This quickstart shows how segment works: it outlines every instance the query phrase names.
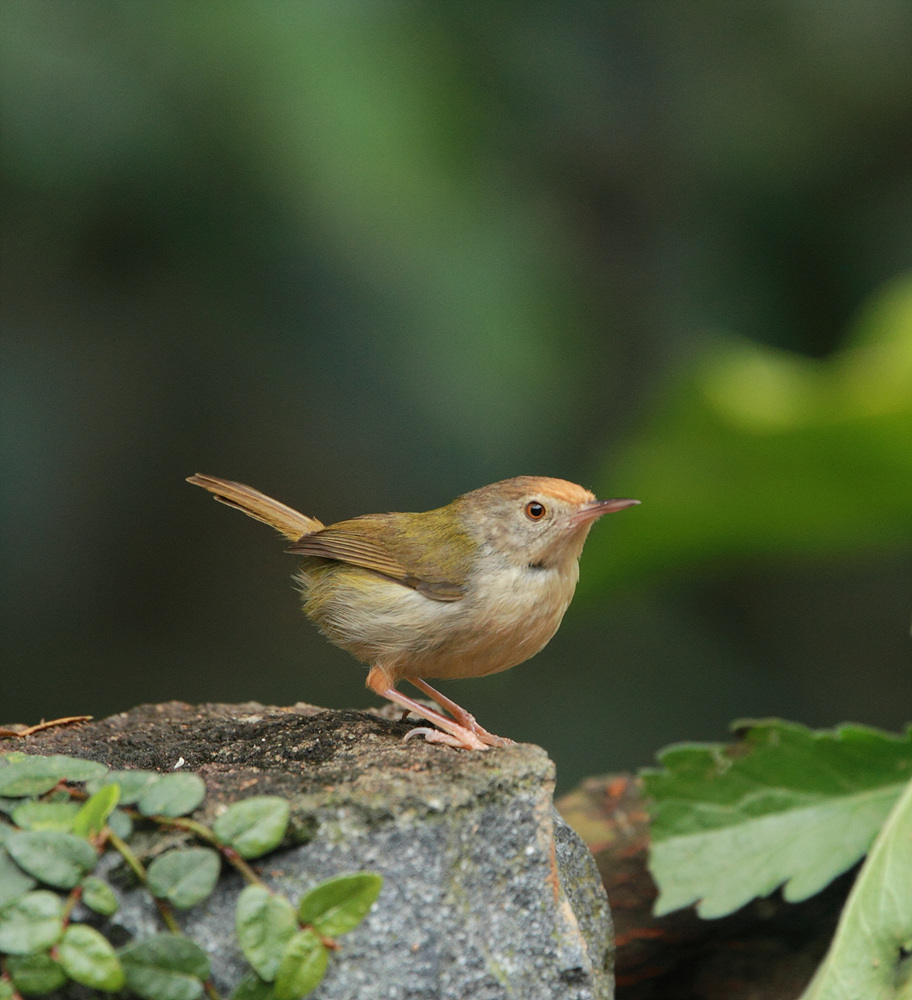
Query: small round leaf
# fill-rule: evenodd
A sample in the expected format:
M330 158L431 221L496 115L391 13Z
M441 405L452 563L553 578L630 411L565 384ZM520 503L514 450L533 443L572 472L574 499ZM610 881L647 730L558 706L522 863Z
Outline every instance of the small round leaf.
M125 983L125 976L120 962L111 944L95 929L83 924L71 924L67 928L57 948L57 955L60 963L71 979L82 985L111 992L121 989Z
M63 909L62 901L56 894L46 890L37 890L18 897L0 909L0 952L19 955L45 950L57 942L63 931L62 915Z
M276 1000L295 1000L314 989L322 979L328 962L328 953L319 936L313 929L307 928L300 931L288 942L275 979L275 992Z
M0 796L17 797L24 797L43 794L53 788L62 780L77 781L86 781L107 773L108 768L104 765L63 755L43 756L27 756L23 757L7 755L4 765L0 769Z
M134 769L136 770L115 770L105 775L103 781L91 782L86 786L90 792L96 792L106 785L116 784L120 791L119 801L121 805L128 805L135 804L148 786L160 779L161 775L153 771Z
M199 903L210 895L217 882L221 864L219 854L208 848L173 849L152 861L148 869L147 886L154 896L168 900L179 909L184 909Z
M101 879L95 876L88 876L83 880L81 900L88 908L101 915L109 916L115 913L119 906L118 900L109 885Z
M0 848L0 906L4 905L13 899L26 893L37 884L36 880L24 872L15 863L4 848Z
M80 810L80 805L74 801L58 802L49 802L28 800L21 803L13 810L12 815L13 822L21 829L28 830L53 829L67 831L72 831L74 821Z
M205 797L206 787L202 779L197 775L190 773L170 773L160 777L143 791L138 801L139 811L146 816L162 815L168 817L178 817L188 814L198 807Z
M108 825L111 831L123 840L129 840L133 832L133 822L130 816L123 810L119 808L115 808L108 819Z
M93 847L85 840L70 833L54 830L19 831L8 838L6 848L10 855L21 868L41 881L57 888L71 889L77 885L81 878L95 867L98 857Z
M61 965L45 950L27 955L9 957L6 962L7 969L18 992L24 995L42 995L58 988L66 983L67 977Z
M119 955L129 990L145 1000L195 1000L202 992L204 983L209 975L209 960L200 947L188 938L175 934L163 933L127 946L120 951Z
M265 982L254 973L249 973L239 982L231 994L230 1000L275 1000L275 994L272 984Z
M277 847L284 837L290 814L290 803L277 796L256 796L234 803L214 821L213 830L220 841L235 849L243 857L249 859L257 858Z
M244 889L238 899L235 922L237 939L244 956L261 978L270 983L275 977L286 945L299 928L291 902L282 895L272 893L262 886L252 885Z
M382 887L382 877L373 873L365 872L339 877L325 881L305 895L299 904L298 916L301 923L311 925L323 936L334 937L349 931L359 924L376 900Z

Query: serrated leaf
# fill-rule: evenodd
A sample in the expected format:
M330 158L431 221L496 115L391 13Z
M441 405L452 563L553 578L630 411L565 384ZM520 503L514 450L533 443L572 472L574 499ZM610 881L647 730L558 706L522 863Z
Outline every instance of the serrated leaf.
M72 831L74 821L80 809L80 805L70 800L59 802L52 802L28 800L20 803L13 811L12 816L13 822L22 829L27 830L53 829L67 831Z
M216 886L221 866L220 857L214 850L207 848L188 848L171 850L152 861L148 868L147 883L150 892L156 897L166 899L180 910L195 905L208 897Z
M276 796L258 796L234 803L214 821L213 830L220 841L235 849L245 859L257 858L279 846L286 832L290 813L290 805L286 800Z
M60 964L46 950L28 955L12 956L6 962L7 968L18 991L24 995L40 995L48 993L65 984L67 977Z
M106 774L108 769L105 765L64 755L18 757L11 759L12 755L8 755L6 765L0 769L0 796L19 797L41 795L53 788L62 780L75 781L87 781L95 777Z
M912 772L912 731L901 737L857 725L818 733L798 725L774 720L751 724L740 745L675 745L659 755L665 770L643 772L645 789L654 799L650 869L661 891L654 910L658 916L699 900L698 911L702 917L720 917L784 884L784 897L792 902L807 898L858 861L865 853Z
M903 968L912 944L912 783L899 799L883 827L857 877L844 908L828 953L801 1000L894 1000L909 996L908 970Z
M119 800L120 790L118 785L106 785L96 792L81 806L73 824L73 832L78 836L87 838L98 835L106 824Z
M120 950L119 957L125 974L127 988L145 1000L197 1000L203 989L203 985L209 974L209 961L202 949L188 938L176 934L162 933L151 938L136 942Z
M119 990L125 985L125 976L120 962L111 944L94 928L81 924L69 924L57 948L58 960L70 978L81 985L112 992Z
M101 879L95 876L87 876L82 883L82 891L81 900L88 908L99 914L106 916L114 915L120 905L111 887Z
M231 994L230 1000L275 1000L275 995L273 987L270 983L264 982L260 977L253 973L249 973L240 981Z
M301 923L312 925L322 936L335 937L349 931L359 924L376 900L382 887L382 877L373 873L364 872L326 880L305 895L299 904L298 916Z
M235 924L238 943L246 959L259 976L268 982L274 981L286 945L298 930L298 924L292 903L282 895L271 892L262 886L252 885L242 891L237 902Z
M63 903L57 895L47 890L37 890L18 897L0 909L0 952L19 955L45 950L57 942L63 932Z
M13 860L24 870L46 884L59 888L70 889L75 887L84 875L94 869L98 856L93 847L85 840L70 833L52 830L19 831L8 838L6 848Z
M322 979L328 962L328 953L319 936L313 929L307 928L298 932L287 944L276 976L274 989L276 1000L295 1000L314 989Z
M198 807L205 797L206 787L202 779L197 775L190 773L170 773L160 777L143 791L138 800L138 809L145 816L161 815L172 818L186 815Z
M22 870L12 859L5 848L0 848L0 906L27 892L37 884L36 880Z

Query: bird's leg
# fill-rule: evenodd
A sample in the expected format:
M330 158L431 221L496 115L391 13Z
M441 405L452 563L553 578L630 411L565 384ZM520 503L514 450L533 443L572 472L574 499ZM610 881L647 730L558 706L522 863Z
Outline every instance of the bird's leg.
M490 746L501 747L511 745L513 741L492 734L479 725L473 715L421 679L417 678L407 678L411 683L425 693L445 711L449 713L460 725L473 733L484 743Z
M440 731L424 727L412 730L406 736L406 740L414 735L421 735L429 742L438 742L461 749L486 750L488 745L469 728L450 718L404 695L395 688L388 674L381 667L375 666L370 669L367 679L367 686L377 694L433 723Z

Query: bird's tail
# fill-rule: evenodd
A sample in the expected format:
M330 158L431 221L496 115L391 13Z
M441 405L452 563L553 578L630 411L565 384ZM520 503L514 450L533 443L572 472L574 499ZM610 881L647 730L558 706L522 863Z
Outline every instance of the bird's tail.
M321 530L324 526L319 520L303 514L285 505L246 485L202 474L195 474L186 480L191 483L202 487L214 495L215 499L227 505L237 508L250 516L274 528L291 540L296 541L308 534Z

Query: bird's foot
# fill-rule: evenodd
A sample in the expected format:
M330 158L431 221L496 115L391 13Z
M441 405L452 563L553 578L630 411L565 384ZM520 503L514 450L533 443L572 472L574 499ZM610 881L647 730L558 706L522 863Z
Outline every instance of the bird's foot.
M515 741L492 734L481 726L472 715L463 709L459 709L458 713L447 707L447 709L459 725L472 733L483 743L487 746L502 748L515 744Z
M468 729L464 730L464 736L429 727L417 727L410 730L403 738L403 742L420 735L429 743L439 743L459 749L474 750L485 750L489 747L477 737Z
M473 715L456 703L419 678L409 678L410 682L430 697L445 711L453 718L459 727L468 731L478 738L482 743L488 746L501 748L514 745L514 741L494 735L479 724Z

